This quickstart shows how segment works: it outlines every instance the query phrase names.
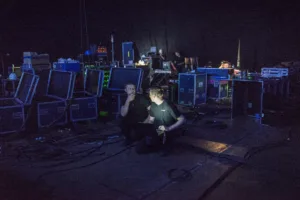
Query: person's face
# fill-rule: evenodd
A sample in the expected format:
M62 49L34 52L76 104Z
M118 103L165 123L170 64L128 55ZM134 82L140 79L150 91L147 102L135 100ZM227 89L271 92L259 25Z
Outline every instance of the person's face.
M178 57L180 57L180 53L179 52L175 52L175 55Z
M152 93L151 95L151 91L149 95L151 102L155 102L155 97Z
M149 95L151 102L152 102L154 103L159 102L160 98L156 95L155 95L150 92Z
M149 95L149 99L150 97L151 102L156 103L162 102L160 101L162 100L159 96L152 94L150 91Z
M162 54L163 52L161 48L159 51L159 54Z
M229 64L228 63L224 63L223 66L225 68L229 68Z
M125 89L125 91L127 94L128 95L135 95L136 93L136 89L134 85L127 85Z

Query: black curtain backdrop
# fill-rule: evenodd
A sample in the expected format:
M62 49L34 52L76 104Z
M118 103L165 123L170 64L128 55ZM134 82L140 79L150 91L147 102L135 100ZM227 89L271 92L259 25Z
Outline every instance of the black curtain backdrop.
M186 56L197 56L200 60L200 65L204 65L208 61L212 61L214 65L218 66L221 60L229 60L236 65L237 55L238 39L241 39L241 67L252 69L282 61L291 60L299 60L299 34L297 6L293 5L280 5L261 3L249 5L241 4L231 4L210 2L166 0L152 1L136 0L128 3L114 0L110 2L91 0L87 3L87 16L90 42L96 44L107 44L110 51L110 33L115 32L115 47L117 60L121 60L121 42L126 41L135 41L141 53L146 53L152 45L167 51L169 57L176 50L182 51ZM28 1L3 1L1 9L2 13L0 35L0 52L9 53L15 62L22 62L22 51L34 51L40 53L49 53L53 60L62 57L76 57L80 52L80 24L79 3L75 1L60 1L54 0L50 2Z

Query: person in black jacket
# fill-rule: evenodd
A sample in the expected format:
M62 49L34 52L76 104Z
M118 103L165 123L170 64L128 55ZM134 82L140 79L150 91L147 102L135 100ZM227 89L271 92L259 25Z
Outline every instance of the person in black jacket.
M173 62L178 72L181 73L183 72L184 64L185 64L184 62L184 58L179 51L176 51L174 54Z
M146 118L147 120L148 114L148 109L150 105L150 101L145 97L143 95L139 94L136 93L136 88L134 84L128 83L125 87L125 92L127 93L127 97L121 108L121 117L122 115L121 128L122 134L124 135L126 140L125 144L131 144L134 140L139 139L140 135L138 135L135 131L135 129L136 125L140 122L144 122Z

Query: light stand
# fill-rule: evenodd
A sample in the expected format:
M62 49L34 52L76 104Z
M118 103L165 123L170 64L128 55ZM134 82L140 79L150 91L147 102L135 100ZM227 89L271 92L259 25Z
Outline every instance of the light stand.
M112 63L115 64L115 58L114 45L114 36L115 35L111 34L111 40L112 50L111 49L112 56Z

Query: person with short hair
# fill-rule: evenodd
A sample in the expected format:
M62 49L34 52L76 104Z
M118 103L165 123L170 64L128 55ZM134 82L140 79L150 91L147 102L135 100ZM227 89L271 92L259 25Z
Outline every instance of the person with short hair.
M226 61L221 61L221 65L220 65L219 69L231 69L233 74L236 75L240 73L241 71L238 69L233 69L232 64L230 62Z
M167 142L169 142L172 137L176 135L182 126L185 122L185 118L178 110L175 105L166 101L163 97L164 93L163 89L159 88L150 88L149 95L152 102L151 107L150 105L149 115L147 119L144 123L153 124L153 130L156 131L149 139L149 135L137 145L137 153L142 154L151 152L158 149Z
M219 68L222 69L231 69L232 67L231 63L227 61L221 61L221 64Z
M144 96L136 93L136 87L134 84L128 83L125 87L125 91L127 95L126 101L122 105L120 113L122 117L121 124L121 129L122 133L125 137L126 141L124 142L127 144L131 144L134 140L138 139L138 137L135 133L134 128L135 127L137 123L145 121L146 118L147 120L148 114L148 109L150 105L150 101Z

